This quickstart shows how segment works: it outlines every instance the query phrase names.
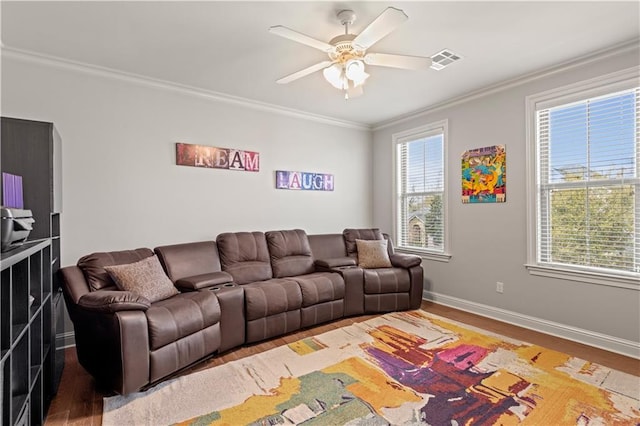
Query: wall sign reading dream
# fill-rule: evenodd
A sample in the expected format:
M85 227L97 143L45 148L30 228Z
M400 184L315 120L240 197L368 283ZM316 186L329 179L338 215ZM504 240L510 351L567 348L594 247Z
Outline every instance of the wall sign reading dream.
M330 174L292 171L286 171L276 170L276 189L304 190L321 191L334 191L334 177Z
M226 148L180 143L176 143L176 164L178 165L211 168L258 172L259 170L259 153L257 152Z

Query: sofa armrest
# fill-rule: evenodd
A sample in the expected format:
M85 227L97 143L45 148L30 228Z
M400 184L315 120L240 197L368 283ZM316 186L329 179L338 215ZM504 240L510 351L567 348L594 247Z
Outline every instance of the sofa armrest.
M320 268L327 269L349 266L356 266L357 264L356 260L351 257L340 257L338 258L319 259L315 260L315 265Z
M72 304L77 304L79 299L84 295L90 293L90 288L81 269L74 265L64 267L59 270L58 273L61 279L62 288L66 296Z
M130 310L111 313L101 313L79 308L74 326L77 356L80 363L96 380L103 387L124 395L140 390L150 382L149 371L150 356L148 326L146 312L139 310Z
M422 261L422 258L418 256L412 255L394 253L394 254L390 255L390 259L391 263L394 267L398 267L408 269L420 265Z
M100 313L113 313L121 311L128 311L132 310L145 311L149 308L151 304L149 300L132 292L124 291L112 291L104 290L86 294L81 297L78 302L78 307L90 311Z
M232 282L233 278L229 273L220 271L193 276L179 279L175 282L175 286L182 290L193 291L218 285Z

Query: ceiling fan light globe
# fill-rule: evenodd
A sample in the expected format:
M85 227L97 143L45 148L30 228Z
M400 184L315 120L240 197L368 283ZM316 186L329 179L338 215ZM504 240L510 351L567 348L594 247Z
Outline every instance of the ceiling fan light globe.
M323 74L326 80L333 86L338 89L342 90L344 83L343 73L341 68L337 63L323 69Z
M354 59L350 59L345 66L345 73L347 77L351 80L360 80L363 74L367 74L364 71L364 63L360 60Z

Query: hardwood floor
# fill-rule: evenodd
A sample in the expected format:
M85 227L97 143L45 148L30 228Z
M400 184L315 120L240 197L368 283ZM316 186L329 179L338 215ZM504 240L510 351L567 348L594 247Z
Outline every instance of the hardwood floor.
M422 307L425 311L467 324L520 340L525 341L562 352L640 377L640 360L613 353L578 343L547 335L441 305L424 301ZM113 394L97 387L90 375L78 364L75 348L67 348L65 352L65 367L58 393L51 404L45 424L50 426L75 425L100 425L102 420L102 398ZM204 362L182 373L185 374L219 365L229 361L236 360L305 338L323 333L332 329L342 327L370 319L374 315L365 315L354 318L348 318L234 350Z

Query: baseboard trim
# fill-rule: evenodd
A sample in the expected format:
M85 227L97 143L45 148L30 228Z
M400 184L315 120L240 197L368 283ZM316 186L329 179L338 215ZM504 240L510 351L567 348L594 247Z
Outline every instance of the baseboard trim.
M429 291L423 291L423 299L436 303L518 326L535 331L551 335L613 352L640 360L640 343L571 326L542 319L466 300Z
M62 333L56 334L55 341L56 339L56 350L59 350L75 346L75 335L73 331L69 331Z

